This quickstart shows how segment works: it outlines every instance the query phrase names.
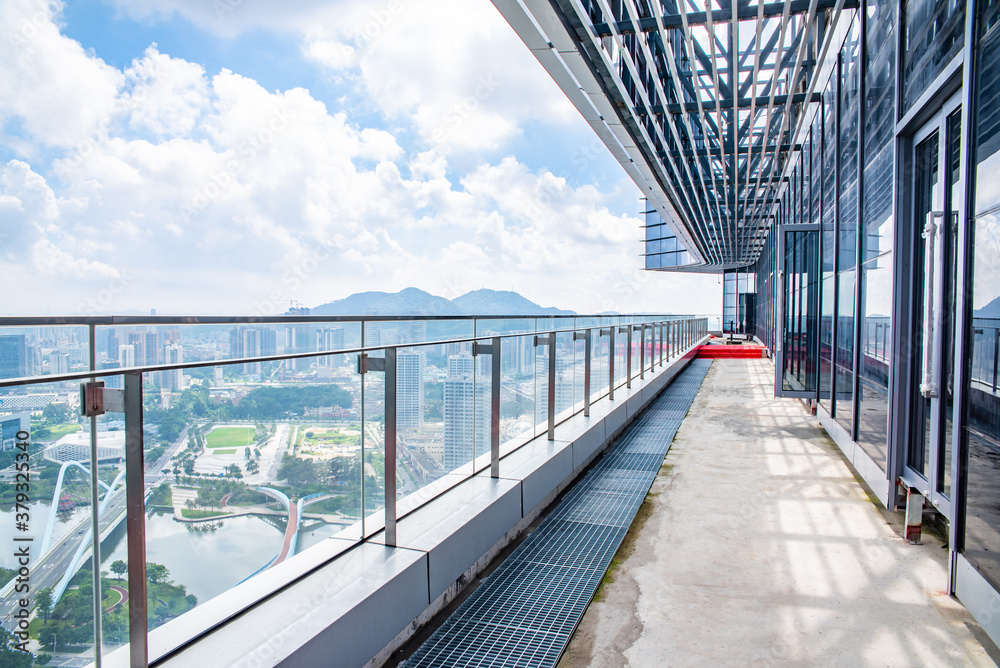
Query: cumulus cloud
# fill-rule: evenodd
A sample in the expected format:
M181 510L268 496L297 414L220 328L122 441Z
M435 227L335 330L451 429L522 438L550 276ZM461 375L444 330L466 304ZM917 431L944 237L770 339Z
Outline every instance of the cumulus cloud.
M58 9L25 0L1 0L0 13L8 26L23 16L40 20L32 48L40 53L40 63L3 61L0 79L12 93L0 100L0 115L24 126L18 136L32 150L0 166L0 274L6 285L5 311L28 313L87 310L97 294L114 294L114 301L99 303L106 310L156 307L162 312L257 312L283 309L291 299L315 305L361 290L396 290L412 285L450 298L477 287L513 288L536 300L579 310L637 310L654 297L648 287L671 279L639 273L638 217L613 211L619 193L575 185L545 169L532 169L513 157L454 172L454 152L502 142L530 112L515 112L524 83L509 79L481 108L447 139L407 153L385 127L362 127L303 88L269 92L253 79L225 69L215 74L151 45L122 71L110 67L58 31ZM469 41L504 41L478 25L475 14L493 7L468 9L454 32L458 59L442 47L422 63L391 69L391 57L403 59L431 15L442 21L459 12L444 0L433 0L434 7L402 10L382 29L400 31L358 43L356 34L323 28L323 36L343 38L366 82L382 74L393 80L366 86L382 110L429 139L436 119L471 92L491 71L459 60ZM240 30L274 14L276 27L302 31L302 6L285 13L248 0L228 30ZM175 12L209 24L208 3L172 2L129 5L144 21ZM506 115L509 108L512 125L488 122L491 114ZM57 83L36 85L31 76L50 76ZM337 7L362 12L360 3L344 1ZM56 72L74 72L79 88ZM325 4L309 11L330 12Z
M406 119L414 123L423 146L446 152L470 152L499 149L522 133L524 122L533 121L560 128L572 123L579 132L587 128L577 113L489 1L425 0L421 2L353 0L307 1L289 4L250 0L127 0L115 0L120 11L139 20L152 21L180 16L207 32L226 38L261 29L283 31L301 39L303 56L336 76L353 78L379 111L391 119Z
M17 144L23 152L28 146L45 147L65 147L77 144L107 118L115 106L119 88L123 83L123 73L88 55L80 44L62 35L56 23L60 20L62 3L33 0L5 0L0 5L0 88L0 127L15 119L23 126L24 138L31 144Z

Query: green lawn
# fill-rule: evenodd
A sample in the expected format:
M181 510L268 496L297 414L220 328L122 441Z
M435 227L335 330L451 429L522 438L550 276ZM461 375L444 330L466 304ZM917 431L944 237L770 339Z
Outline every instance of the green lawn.
M81 430L80 424L63 424L55 426L48 427L50 434L49 438L52 440L56 440L68 434L74 433Z
M234 454L238 451L232 448L228 449L220 449L216 448L218 449L213 449L211 454L222 455Z
M222 427L214 429L207 435L206 439L207 447L212 449L219 448L229 448L246 447L249 443L252 447L255 430L253 427Z

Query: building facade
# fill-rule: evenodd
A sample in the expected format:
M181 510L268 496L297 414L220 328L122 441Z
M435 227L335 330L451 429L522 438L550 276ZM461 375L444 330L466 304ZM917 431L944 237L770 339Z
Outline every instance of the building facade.
M448 357L448 374L444 383L444 449L442 463L446 471L451 471L472 461L474 454L488 451L490 440L490 396L488 376L475 373L476 358L468 354L457 354Z
M397 352L396 368L397 392L396 398L397 414L397 428L401 430L422 428L424 423L424 376L426 365L426 353L422 350L401 350Z
M995 641L1000 637L1000 427L1000 187L1000 4L993 0L876 0L717 4L699 12L673 2L533 0L514 3L494 3L631 176L646 198L645 259L646 269L725 273L723 316L727 329L752 333L771 350L776 366L775 393L805 400L882 503L893 509L918 496L950 529L950 592L956 593Z
M26 337L22 335L2 335L0 339L0 378L10 378L25 377L27 365L26 354Z

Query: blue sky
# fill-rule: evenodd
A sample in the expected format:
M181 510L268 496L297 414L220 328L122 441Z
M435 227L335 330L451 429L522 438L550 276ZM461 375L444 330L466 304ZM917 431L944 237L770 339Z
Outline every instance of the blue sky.
M718 311L717 277L642 273L638 191L488 0L269 2L258 0L71 1L0 0L0 87L13 93L0 100L0 275L9 290L1 313L81 313L157 309L160 313L250 313L282 310L291 299L313 306L363 290L398 290L411 285L450 298L475 288L515 289L537 302L578 311Z

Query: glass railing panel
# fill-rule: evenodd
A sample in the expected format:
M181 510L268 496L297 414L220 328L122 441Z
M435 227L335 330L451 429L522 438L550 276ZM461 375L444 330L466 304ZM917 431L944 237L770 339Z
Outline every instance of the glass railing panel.
M363 488L363 535L366 539L384 528L384 508L386 471L385 466L385 373L380 371L369 371L362 375L362 446L363 468L361 484ZM371 358L384 358L384 350L378 350L368 353ZM369 336L366 328L366 341Z
M575 398L582 398L583 371L582 367L577 374L577 346L574 340L572 331L557 333L556 342L555 414L557 423L569 418L574 411Z
M489 414L482 414L484 398L478 388L476 372L478 365L489 365L489 356L471 357L471 344L436 344L397 349L397 498L402 500L397 509L397 515L405 514L472 473L471 461L476 447L474 425L481 425L484 417L488 428ZM485 406L488 412L490 398L486 395Z
M541 345L548 341L547 335L537 334L538 339L534 355L534 394L535 398L534 407L534 432L535 436L547 433L548 408L549 404L549 377L548 373L549 363L549 356L553 351L549 351L549 345Z
M90 349L88 328L77 326L41 326L37 327L0 327L0 379L7 378L34 377L70 373L89 370Z
M533 343L533 334L504 339L502 343L501 373L500 441L502 454L507 454L534 437L535 415L535 349Z
M606 324L602 327L596 326L592 331L591 360L591 402L597 401L601 397L607 396L609 388L609 368L611 353L610 340L608 335L601 335L601 329L607 329L610 325Z
M364 332L365 345L370 347L403 346L429 342L471 338L476 336L477 321L473 319L439 320L408 319L396 321L389 320L365 321Z
M490 369L490 357L485 355L473 356L472 343L439 345L438 354L434 357L436 382L441 384L434 389L441 397L440 427L442 436L441 475L472 476L477 441L489 443L490 413L490 399L486 383Z
M5 410L0 415L0 465L6 483L0 488L0 535L6 548L0 556L0 623L10 632L27 630L31 638L41 644L34 654L59 652L84 665L96 659L93 586L92 525L95 505L92 493L90 446L90 420L79 416L78 383L47 383L0 389L0 400ZM98 418L99 453L113 447L115 457L99 464L97 510L106 501L113 501L102 485L113 486L124 442L120 415ZM105 613L102 637L102 655L116 637ZM33 610L36 620L26 629L19 627L19 617ZM115 600L106 576L99 585L107 601ZM28 563L21 563L24 548ZM22 599L29 603L22 613ZM103 531L109 527L106 520L101 526Z
M333 537L361 539L361 491L363 483L369 502L366 513L380 500L384 482L379 465L381 457L371 452L362 467L361 376L346 363L320 378L285 374L282 362L253 362L254 369L238 369L239 380L215 385L213 366L204 377L198 368L172 372L156 371L143 374L145 446L145 486L148 491L145 530L150 629L197 606ZM116 561L127 561L127 541L121 540L101 562L114 572ZM155 378L165 373L178 373L180 389L167 389ZM369 439L378 438L378 426L371 426ZM303 358L315 369L317 358ZM369 373L365 381L371 384L377 374ZM248 379L259 374L266 382Z
M614 365L614 383L616 388L624 385L626 376L626 354L628 346L627 332L623 330L617 322L615 328L614 348L613 353L615 358Z
M643 335L644 339L645 356L644 357L644 368L649 372L655 359L655 334L653 326L647 326Z
M478 319L476 325L477 337L482 338L497 336L504 336L518 334L526 334L535 332L535 318L491 318L489 319Z

